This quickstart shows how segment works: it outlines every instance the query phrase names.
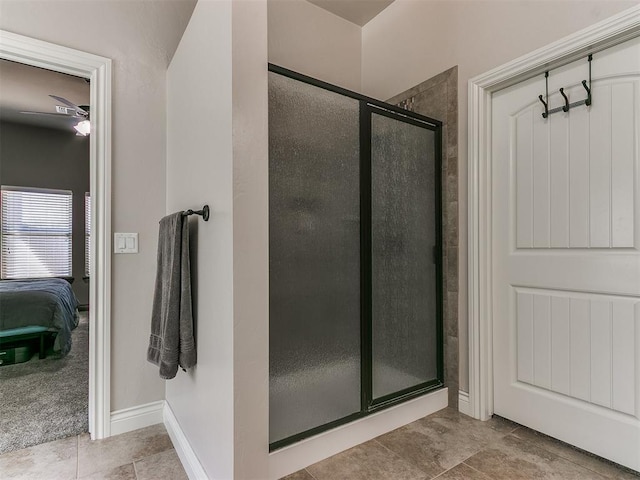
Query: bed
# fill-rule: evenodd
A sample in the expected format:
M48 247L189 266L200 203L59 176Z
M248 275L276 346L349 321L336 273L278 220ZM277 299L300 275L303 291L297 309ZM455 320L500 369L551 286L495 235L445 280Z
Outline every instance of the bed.
M45 336L55 335L53 349L55 354L62 356L66 355L71 348L71 332L78 326L78 317L77 310L78 302L69 283L65 280L57 278L45 279L9 280L0 281L0 342L4 344L32 338L40 338L40 359L44 356L44 342Z

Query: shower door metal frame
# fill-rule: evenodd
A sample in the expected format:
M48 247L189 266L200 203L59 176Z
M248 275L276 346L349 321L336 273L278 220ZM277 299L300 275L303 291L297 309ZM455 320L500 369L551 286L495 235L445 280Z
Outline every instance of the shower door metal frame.
M443 294L442 261L443 257L442 220L441 155L442 123L400 108L400 114L388 108L387 103L366 101L360 103L360 149L361 253L361 305L362 393L362 403L370 413L421 395L443 385ZM371 242L372 236L372 176L371 163L372 119L374 113L408 124L433 131L435 139L434 177L436 244L433 251L433 260L436 267L436 344L437 376L435 380L424 382L378 398L373 398L373 314L372 310L373 300L373 288L372 275L373 259Z
M442 197L442 122L366 96L269 63L268 71L279 74L359 101L360 141L360 284L361 400L360 411L269 444L269 450L273 451L336 427L367 416L381 410L420 396L444 386L443 347L443 276ZM376 399L373 398L372 305L372 247L371 243L372 223L371 197L372 193L371 176L371 122L373 114L378 114L434 132L435 141L434 178L436 242L433 254L433 259L436 266L436 341L437 378Z

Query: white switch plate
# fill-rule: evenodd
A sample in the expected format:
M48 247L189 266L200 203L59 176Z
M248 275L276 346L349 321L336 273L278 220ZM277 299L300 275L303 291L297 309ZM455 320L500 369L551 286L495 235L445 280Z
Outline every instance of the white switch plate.
M114 253L138 253L138 233L114 233Z

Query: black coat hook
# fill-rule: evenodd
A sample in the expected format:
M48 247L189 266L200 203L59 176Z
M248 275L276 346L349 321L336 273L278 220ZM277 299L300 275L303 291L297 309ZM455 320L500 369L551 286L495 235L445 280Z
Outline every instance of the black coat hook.
M591 91L589 87L587 85L587 81L583 79L582 84L585 89L587 93L587 98L585 101L585 105L589 106L590 104L591 106Z
M546 101L544 100L542 95L539 95L539 99L542 103L544 106L545 111L542 114L543 118L547 118L549 114L548 103L548 81L549 73L547 70L545 73L545 97Z
M547 118L548 116L548 103L543 100L543 96L542 95L538 95L540 96L538 97L540 101L544 106L544 110L545 110L542 114L543 118Z
M551 115L560 111L567 112L572 108L581 105L591 106L592 102L591 81L592 78L591 73L592 56L591 53L588 57L589 75L589 80L583 80L581 83L587 93L586 99L577 101L573 103L570 103L568 97L564 92L564 88L560 88L559 91L564 99L564 105L550 109L548 106L549 101L548 86L548 81L549 73L547 70L545 73L546 99L540 94L538 98L543 105L545 110L542 114L543 118L547 118Z
M564 98L565 100L565 104L562 108L562 111L567 112L568 112L570 108L569 101L568 97L565 95L564 90L563 88L560 88L559 91Z

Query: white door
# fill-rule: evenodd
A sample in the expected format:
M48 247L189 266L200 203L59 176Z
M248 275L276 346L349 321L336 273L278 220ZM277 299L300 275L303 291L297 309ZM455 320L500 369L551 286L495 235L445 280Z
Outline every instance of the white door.
M544 74L493 94L492 104L492 246L494 385L494 413L640 471L640 65L640 37L593 55L592 106L580 106L542 118L543 107L537 96L545 93ZM587 57L549 73L550 109L564 104L558 90L563 86L571 103L587 97L581 81L588 78Z

